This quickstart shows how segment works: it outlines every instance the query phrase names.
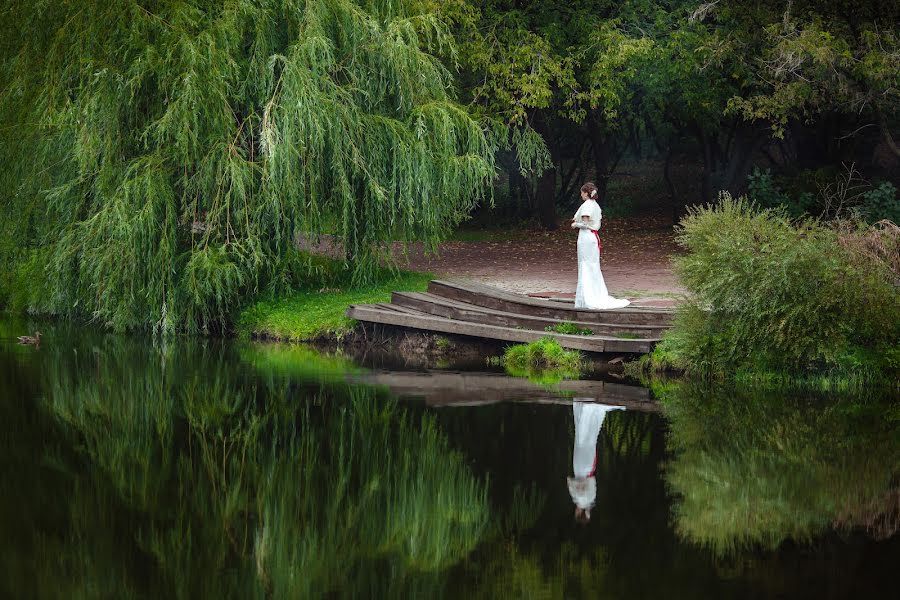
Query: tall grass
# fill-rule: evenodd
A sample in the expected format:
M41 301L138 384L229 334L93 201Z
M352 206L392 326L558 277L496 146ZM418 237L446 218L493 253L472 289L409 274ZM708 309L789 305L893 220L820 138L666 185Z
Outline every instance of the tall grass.
M547 384L557 383L565 378L577 378L581 373L583 366L583 359L581 353L577 351L564 349L556 340L549 336L526 344L520 344L509 346L504 352L501 361L507 373L514 376L527 378L538 383Z
M814 220L790 220L782 210L759 210L743 199L733 199L725 192L717 205L692 209L682 222L677 237L687 254L675 260L678 274L692 297L680 310L674 326L654 355L679 368L701 374L726 375L737 371L851 374L866 380L895 377L900 371L900 297L889 261L846 242L840 231Z
M340 337L352 329L356 322L345 315L349 304L389 302L393 291L424 291L433 276L428 273L382 269L375 272L377 283L354 285L351 272L339 262L321 257L304 256L298 268L301 275L290 278L290 284L261 295L242 307L234 326L241 337L261 337L285 340L309 340L326 335Z

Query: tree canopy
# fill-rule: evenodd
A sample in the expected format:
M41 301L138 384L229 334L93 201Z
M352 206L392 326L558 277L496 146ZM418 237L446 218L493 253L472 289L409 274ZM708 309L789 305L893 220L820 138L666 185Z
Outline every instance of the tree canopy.
M500 186L546 228L556 227L559 207L572 202L582 181L593 178L603 191L623 157L652 155L664 163L662 176L674 212L691 203L712 200L719 189L740 193L755 181L775 200L791 194L752 169L763 165L795 178L850 162L875 179L868 215L889 215L896 198L889 167L878 170L872 149L883 146L893 166L900 162L895 132L899 118L897 9L892 3L765 0L754 2L667 0L544 2L399 0L129 0L121 2L44 0L30 4L0 0L0 156L1 162L0 303L56 314L88 316L117 329L196 330L222 326L242 299L268 286L293 286L305 276L295 250L298 236L332 235L342 245L357 283L372 277L393 241L423 240L431 249ZM699 164L689 192L674 185L672 163Z
M390 240L423 239L433 244L465 216L493 177L493 153L486 130L451 94L453 76L440 58L454 59L453 39L441 17L412 2L353 2L349 0L178 0L149 2L135 0L124 2L3 2L2 114L5 216L15 221L18 260L42 288L26 304L52 313L84 313L120 330L151 325L162 332L221 324L239 298L282 276L297 232L331 233L344 245L359 278L365 278Z

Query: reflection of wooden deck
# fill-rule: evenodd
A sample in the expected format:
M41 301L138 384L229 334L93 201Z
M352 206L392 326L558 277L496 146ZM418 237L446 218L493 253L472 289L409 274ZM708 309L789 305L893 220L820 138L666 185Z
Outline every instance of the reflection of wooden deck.
M565 381L551 388L536 384L526 379L512 377L497 373L437 371L415 372L377 371L354 377L354 383L386 386L397 396L423 398L429 406L472 406L506 402L516 402L570 404L574 400L594 402L621 406L631 409L646 411L659 411L659 406L651 397L648 389L640 387L600 381L579 380Z
M634 307L610 310L575 309L573 302L540 299L507 292L485 285L435 280L430 283L427 293L394 293L390 304L350 305L347 316L365 322L386 324L443 333L464 335L516 343L528 342L551 335L564 347L593 352L648 353L664 331L670 327L674 313L673 309ZM590 329L594 335L572 335L548 332L544 328L571 322L583 329Z

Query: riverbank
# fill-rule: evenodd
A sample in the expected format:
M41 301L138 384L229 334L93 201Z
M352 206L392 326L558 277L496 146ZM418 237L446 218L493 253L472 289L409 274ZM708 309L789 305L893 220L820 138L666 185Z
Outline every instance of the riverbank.
M352 287L348 284L333 284L328 287L315 285L284 294L263 296L243 309L236 322L236 332L241 337L287 341L340 340L350 334L357 322L345 316L349 304L389 302L392 291L425 291L428 282L435 277L430 273L410 271L400 271L369 286Z

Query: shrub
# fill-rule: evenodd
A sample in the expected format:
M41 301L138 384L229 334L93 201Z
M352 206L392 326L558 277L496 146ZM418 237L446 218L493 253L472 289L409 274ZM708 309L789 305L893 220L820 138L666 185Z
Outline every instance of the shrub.
M896 369L891 366L900 330L900 301L888 261L845 241L838 231L813 220L790 221L784 208L756 210L746 199L733 199L725 192L716 206L692 209L679 227L678 241L689 253L676 260L676 270L694 299L682 308L664 345L668 359L693 372L725 374L739 369L814 372L836 369L886 374Z
M602 213L604 217L611 218L619 218L631 216L635 214L636 208L634 200L628 196L620 196L616 197L607 197L602 206Z
M792 216L798 217L813 210L816 205L816 200L814 195L808 192L800 192L793 194L784 193L776 184L770 170L761 170L756 167L748 178L748 195L751 200L763 208L774 208L783 207Z
M862 200L859 206L854 209L859 217L870 223L874 223L886 219L896 224L900 223L900 201L897 197L897 189L889 182L882 182L879 186L862 194Z

